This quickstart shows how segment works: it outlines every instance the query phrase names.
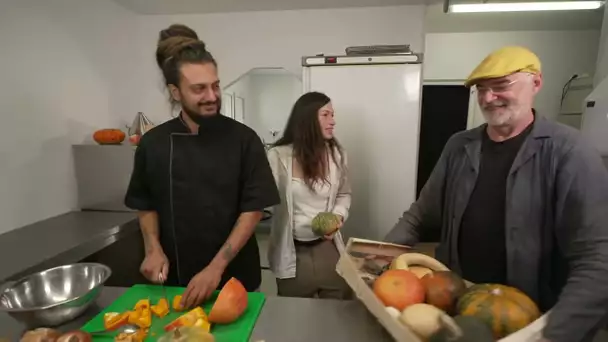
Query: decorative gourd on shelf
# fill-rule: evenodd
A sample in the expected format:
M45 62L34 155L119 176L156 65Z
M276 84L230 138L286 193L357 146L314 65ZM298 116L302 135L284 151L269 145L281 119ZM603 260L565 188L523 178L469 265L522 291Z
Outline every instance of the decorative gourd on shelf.
M93 137L94 141L99 144L106 145L110 144L115 145L121 144L125 140L126 134L122 130L118 129L101 129L94 132Z
M465 316L472 316L480 319L490 326L496 339L500 339L525 327L540 317L540 312L536 304L525 294L521 291L513 287L496 284L477 284L470 287L458 300L456 310L458 314Z

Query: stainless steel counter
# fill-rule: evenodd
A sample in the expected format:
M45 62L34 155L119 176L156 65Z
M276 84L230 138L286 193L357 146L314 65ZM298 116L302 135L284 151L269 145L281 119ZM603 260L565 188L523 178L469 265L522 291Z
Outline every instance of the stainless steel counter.
M76 211L61 215L10 231L0 235L0 281L12 280L31 273L61 264L77 262L84 258L97 252L117 241L126 234L135 232L139 229L135 213L122 212Z
M281 342L297 342L322 341L341 342L375 342L394 341L384 329L359 301L346 301L276 297L268 297L253 332L250 341ZM60 327L59 330L66 331L79 328L124 292L125 288L105 287L95 305L82 316L70 323ZM0 338L7 338L11 341L17 341L25 329L5 314L0 314Z
M130 274L136 274L143 252L135 245L141 242L136 214L128 212L79 211L65 214L8 232L0 236L0 281L13 280L22 276L62 264L78 262L83 260L103 262L111 266L118 279L128 283L134 281L125 279ZM269 296L253 332L251 341L279 342L330 341L334 342L345 341L353 342L364 341L393 341L376 320L359 301L344 301L277 297ZM124 292L124 288L107 286L102 292L96 303L81 318L58 328L63 331L79 328ZM0 339L7 338L11 341L17 341L25 328L6 314L0 313Z

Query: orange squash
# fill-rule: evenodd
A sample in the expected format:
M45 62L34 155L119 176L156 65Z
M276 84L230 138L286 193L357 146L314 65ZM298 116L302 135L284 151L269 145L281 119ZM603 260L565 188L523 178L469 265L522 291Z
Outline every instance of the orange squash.
M458 300L456 309L458 314L465 316L471 316L476 317L482 320L493 330L494 337L498 340L525 327L540 317L540 312L536 304L525 294L521 291L513 287L496 284L478 284L470 287Z
M246 290L240 281L233 277L224 285L211 309L209 316L210 323L227 324L236 321L244 312L248 305L248 295Z
M377 298L387 307L393 307L401 312L409 306L424 302L425 296L425 289L420 279L413 273L407 270L397 269L392 269L384 272L377 278L373 284L372 289Z
M101 129L94 132L93 137L94 141L100 144L121 144L124 140L126 136L124 132L118 129Z

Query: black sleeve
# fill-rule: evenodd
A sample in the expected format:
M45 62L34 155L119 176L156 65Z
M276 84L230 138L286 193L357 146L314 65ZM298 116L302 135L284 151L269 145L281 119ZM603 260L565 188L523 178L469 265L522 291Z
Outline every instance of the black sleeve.
M152 200L146 176L146 152L144 140L143 138L136 150L134 158L134 164L130 181L125 198L124 204L131 209L144 211L149 210L155 210Z
M403 245L412 246L418 243L422 234L426 233L425 229L434 229L441 226L442 218L442 206L444 199L444 192L446 180L448 172L450 155L454 140L453 136L446 144L439 159L434 167L430 176L423 187L417 200L411 204L409 209L404 212L402 216L393 227L391 231L384 237L384 241Z
M253 132L251 138L246 141L244 148L243 163L243 167L241 175L241 181L240 212L244 212L261 211L266 208L273 206L279 203L280 199L277 187L269 164L264 146L260 138Z

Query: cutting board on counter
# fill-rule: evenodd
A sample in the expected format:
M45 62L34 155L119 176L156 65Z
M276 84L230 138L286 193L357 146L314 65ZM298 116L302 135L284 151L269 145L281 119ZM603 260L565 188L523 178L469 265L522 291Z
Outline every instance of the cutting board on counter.
M217 342L248 342L257 320L265 301L265 294L254 292L248 294L248 307L241 317L236 321L230 324L225 325L213 324L211 328L211 332ZM132 310L136 303L141 299L150 299L151 305L156 304L163 295L162 287L154 285L134 285L126 291L110 305L83 326L81 330L89 332L104 330L103 317L106 312L121 312ZM152 322L146 341L155 341L165 333L163 327L186 312L176 312L172 311L163 318L159 318L153 315ZM171 303L174 296L183 294L186 288L165 286L168 301ZM202 306L206 314L208 315L220 291L216 291ZM93 341L106 342L113 342L115 334L110 334L102 336L95 336Z

